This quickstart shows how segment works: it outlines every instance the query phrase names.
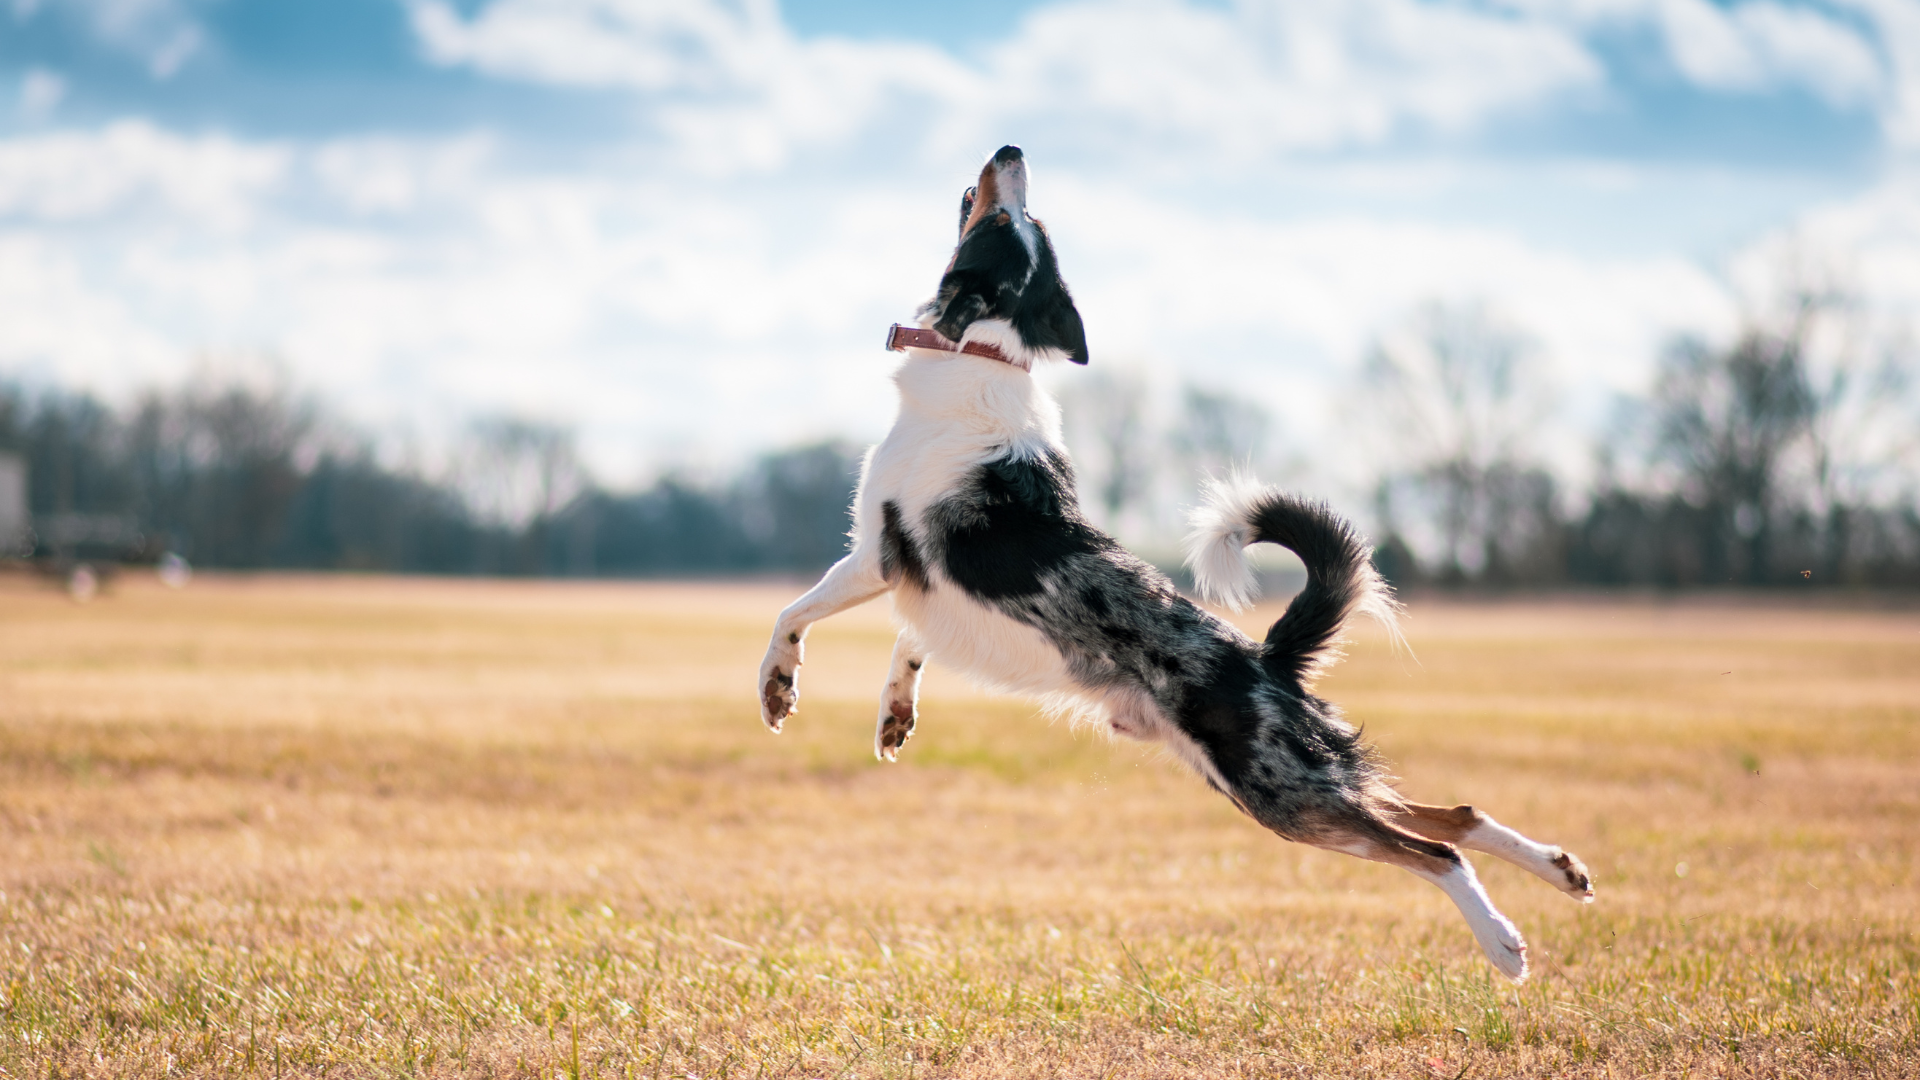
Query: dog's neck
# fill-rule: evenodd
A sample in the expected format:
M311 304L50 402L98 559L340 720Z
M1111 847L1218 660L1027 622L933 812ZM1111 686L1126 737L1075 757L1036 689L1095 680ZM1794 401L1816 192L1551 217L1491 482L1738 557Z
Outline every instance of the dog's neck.
M986 454L998 447L1012 447L1016 453L1037 452L1060 445L1060 412L1054 400L1021 366L962 356L951 352L910 348L894 377L900 396L899 424L926 424L975 446L975 452Z
M890 325L885 346L892 351L905 351L911 347L939 352L962 353L984 357L1022 367L1002 352L996 345L981 341L954 342L934 329L906 327L897 323Z
M1023 371L1031 372L1038 362L1070 359L1065 349L1050 347L1031 348L1006 318L981 318L968 325L958 342L952 342L932 330L935 313L934 305L930 302L918 311L919 329L933 334L933 338L964 355L975 355L1000 360ZM889 348L893 347L893 333L889 331ZM957 359L954 352L948 350L944 355ZM917 345L917 341L902 344Z

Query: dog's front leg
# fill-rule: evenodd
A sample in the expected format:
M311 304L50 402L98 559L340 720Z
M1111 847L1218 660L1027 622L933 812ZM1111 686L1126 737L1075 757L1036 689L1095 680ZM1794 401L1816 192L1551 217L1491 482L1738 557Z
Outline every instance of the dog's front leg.
M759 674L762 719L771 731L780 732L785 718L797 711L797 672L802 660L804 636L813 623L884 593L890 587L882 577L878 557L862 546L835 564L813 588L780 614Z
M875 737L875 754L880 760L896 761L898 752L913 734L917 719L917 700L922 674L928 653L910 630L902 630L897 637L887 682L882 694Z

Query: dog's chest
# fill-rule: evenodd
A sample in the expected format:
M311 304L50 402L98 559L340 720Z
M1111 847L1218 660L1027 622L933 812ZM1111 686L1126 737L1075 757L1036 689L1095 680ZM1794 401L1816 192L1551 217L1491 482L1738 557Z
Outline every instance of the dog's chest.
M893 503L909 522L918 524L928 508L960 489L977 469L981 459L992 451L992 447L979 439L906 421L905 417L876 449L868 467L861 495L862 521L879 523L882 505Z
M881 503L891 501L912 521L917 521L927 508L962 487L983 463L1016 451L1032 454L1060 453L1058 406L1022 371L996 362L967 358L931 360L911 357L894 376L900 392L900 408L894 424L867 464L860 509L866 522L878 525Z
M893 591L896 612L943 664L1004 689L1043 694L1061 692L1071 687L1064 659L1044 634L972 596L949 576L940 555L944 548L929 532L928 511L976 483L985 464L1035 444L1057 454L1057 420L1050 401L1021 375L1017 384L990 368L979 373L958 365L902 374L902 412L869 462L859 500L862 539L885 549L888 544L912 544L927 560L925 588L907 584ZM907 532L906 539L881 537L889 519Z
M924 585L904 584L892 592L896 612L943 664L1003 689L1043 694L1063 691L1070 686L1064 661L1056 647L1035 628L1011 619L998 608L969 595L950 575L941 556L945 548L927 529L928 510L967 486L980 471L983 448L908 440L897 445L892 436L875 453L862 494L862 528L884 528L889 516L908 532L906 539L875 537L879 545L913 544L919 558L925 558Z

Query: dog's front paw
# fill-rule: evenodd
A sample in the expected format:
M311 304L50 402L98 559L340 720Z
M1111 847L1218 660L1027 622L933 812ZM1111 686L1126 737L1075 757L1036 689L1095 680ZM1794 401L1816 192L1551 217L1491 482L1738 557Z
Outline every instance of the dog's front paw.
M775 669L769 675L762 689L762 720L773 733L780 733L787 717L797 712L797 691L794 675Z
M891 699L883 700L875 735L875 752L878 759L890 762L897 761L898 752L912 735L917 722L917 710L914 701L907 699Z
M796 651L780 649L777 644L768 653L762 664L759 677L762 721L772 732L779 733L786 718L797 712L797 672L800 662Z

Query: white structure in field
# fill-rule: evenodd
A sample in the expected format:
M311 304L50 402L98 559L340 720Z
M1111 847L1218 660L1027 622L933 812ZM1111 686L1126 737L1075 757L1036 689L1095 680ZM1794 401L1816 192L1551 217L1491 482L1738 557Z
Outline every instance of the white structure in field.
M27 484L26 460L19 454L0 452L0 556L12 554L24 543L30 524Z

